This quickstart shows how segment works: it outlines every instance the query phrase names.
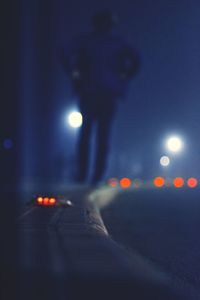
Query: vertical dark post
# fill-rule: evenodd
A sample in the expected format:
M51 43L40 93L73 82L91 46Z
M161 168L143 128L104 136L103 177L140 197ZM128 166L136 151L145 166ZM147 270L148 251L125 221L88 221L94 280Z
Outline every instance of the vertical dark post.
M5 291L5 298L10 299L15 299L16 291L16 266L17 244L17 234L15 221L17 214L18 183L20 166L19 155L19 149L20 145L19 140L19 67L19 51L20 5L20 1L6 1L4 7L3 11L1 11L1 28L4 32L1 36L1 45L3 49L3 67L1 68L2 78L1 94L0 125L0 208L1 248L0 263L3 276L2 277L8 285L2 282L3 292ZM8 287L12 285L12 289Z

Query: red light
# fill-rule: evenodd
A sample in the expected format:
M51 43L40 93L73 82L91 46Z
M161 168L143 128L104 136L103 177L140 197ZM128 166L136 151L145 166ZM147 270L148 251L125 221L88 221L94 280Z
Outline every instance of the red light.
M123 178L120 180L120 184L122 188L129 188L131 185L131 180L128 178Z
M43 198L42 197L38 197L37 200L37 202L39 205L43 204Z
M164 186L165 182L165 179L162 177L156 177L154 180L154 184L156 187L160 187Z
M184 179L180 177L176 177L178 178L175 178L173 182L175 187L178 188L179 188L183 187L184 183Z
M135 188L137 188L141 187L143 183L142 180L138 179L135 179L133 183Z
M195 178L189 178L187 182L187 185L191 188L195 188L197 186L198 182L199 181Z
M54 205L56 203L56 199L54 198L50 198L49 200L49 204L52 205Z
M43 204L45 205L49 205L49 198L47 197L46 196L43 200Z
M114 178L110 178L108 181L108 185L112 187L116 187L118 183L117 181L118 180Z

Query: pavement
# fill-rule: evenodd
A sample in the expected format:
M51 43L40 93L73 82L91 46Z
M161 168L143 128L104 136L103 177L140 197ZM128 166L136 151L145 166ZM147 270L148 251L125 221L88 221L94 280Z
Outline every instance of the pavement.
M17 221L18 256L17 261L17 291L15 299L81 299L122 299L131 299L144 300L148 299L168 300L199 299L198 278L198 245L194 251L193 243L181 245L180 233L184 236L190 216L193 221L187 236L192 235L194 222L198 229L199 225L197 210L192 211L198 207L197 191L192 201L192 208L185 199L191 194L182 193L184 201L173 192L161 190L146 190L142 191L126 190L104 187L93 189L85 187L70 187L61 192L74 204L70 207L36 207L29 203L23 203ZM190 268L186 267L188 256L184 254L191 251L197 254L193 258L193 264L195 271L190 273L192 284L185 276ZM60 188L55 189L51 187L57 194ZM186 258L186 265L180 265ZM183 222L185 227L181 227ZM184 274L181 278L182 270ZM6 299L10 299L7 295Z
M188 300L195 300L200 299L200 240L199 236L200 228L200 188L193 189L185 188L180 189L170 188L155 189L121 190L115 195L114 200L110 202L102 208L101 213L105 225L112 238L131 252L137 253L151 262L166 274L172 278L172 284L175 289L181 291Z

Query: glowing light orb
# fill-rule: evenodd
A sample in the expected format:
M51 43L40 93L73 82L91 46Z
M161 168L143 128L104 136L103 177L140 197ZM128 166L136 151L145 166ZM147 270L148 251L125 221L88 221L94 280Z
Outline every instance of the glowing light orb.
M191 188L195 188L198 184L198 180L195 178L189 178L187 181L187 185Z
M37 199L37 203L40 204L44 203L43 202L43 198L42 197L38 197Z
M49 203L49 198L47 197L46 196L43 200L43 204L46 205L50 204Z
M154 180L154 185L155 187L159 187L159 188L164 186L165 184L165 179L162 177L156 177Z
M110 178L108 181L108 185L111 187L116 187L118 184L118 182L116 178Z
M66 204L71 207L73 206L73 203L69 200L68 201L67 199Z
M10 139L6 139L3 141L3 145L6 150L9 150L13 148L13 141Z
M173 136L169 138L166 143L166 146L168 150L175 153L181 151L183 147L183 143L181 139L182 138L180 138L176 136Z
M178 188L179 188L183 187L184 183L184 179L182 177L179 177L175 178L173 182L175 187Z
M143 181L139 179L135 179L133 182L133 184L135 188L139 188L143 185Z
M73 111L75 112L71 112L68 116L67 120L69 125L73 128L76 128L81 127L83 120L81 113L79 112Z
M120 181L120 186L123 188L129 188L131 185L131 180L128 178L122 178Z
M49 200L49 204L52 205L54 205L56 203L56 199L54 198L50 198Z
M160 159L160 164L165 167L169 165L170 164L170 160L168 156L162 156Z

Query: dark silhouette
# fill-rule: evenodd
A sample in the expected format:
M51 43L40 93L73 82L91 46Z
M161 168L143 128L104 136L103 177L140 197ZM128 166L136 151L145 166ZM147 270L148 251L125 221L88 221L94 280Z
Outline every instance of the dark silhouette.
M130 79L138 72L139 64L138 54L128 42L113 31L117 21L116 17L108 10L104 10L95 14L92 20L93 30L89 33L81 35L72 42L70 46L64 49L62 57L64 68L71 77L74 89L79 97L79 107L83 117L83 124L80 130L80 134L78 144L78 165L77 182L83 182L87 179L89 162L89 147L91 131L95 122L97 126L96 138L95 165L92 180L93 183L99 182L102 179L106 166L109 140L112 122L117 103L123 97Z

